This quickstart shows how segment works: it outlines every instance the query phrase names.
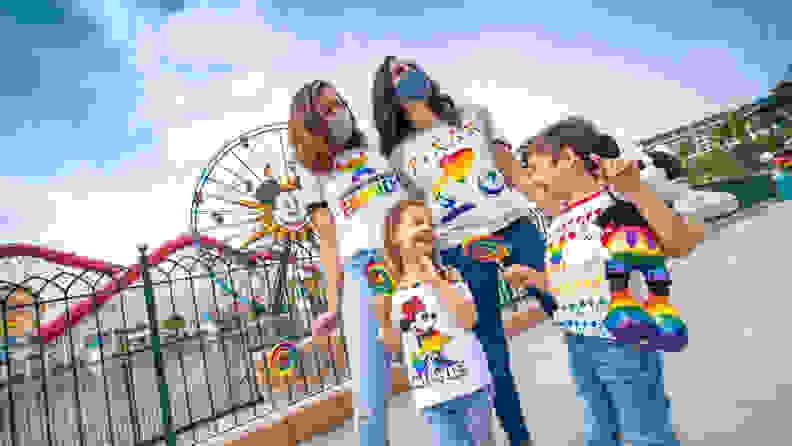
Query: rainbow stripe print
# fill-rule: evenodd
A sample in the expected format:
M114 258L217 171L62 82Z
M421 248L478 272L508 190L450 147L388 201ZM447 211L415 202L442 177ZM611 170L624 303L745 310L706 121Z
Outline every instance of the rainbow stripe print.
M368 162L368 158L366 154L360 151L358 157L349 160L345 162L341 161L336 161L335 166L336 170L343 172L352 172L364 168L367 162Z
M561 238L558 242L552 243L548 246L548 251L550 259L550 263L554 265L558 265L562 264L563 255L563 250L567 242L565 238Z
M510 250L502 237L491 235L482 235L467 238L463 242L463 248L465 255L481 262L496 262L501 261L510 255Z
M664 258L664 254L661 247L657 241L655 234L648 228L635 226L623 226L608 231L602 238L602 242L612 256L625 255L647 258L655 257L660 258Z
M360 180L363 176L370 175L374 174L376 172L374 169L370 168L364 166L364 167L357 169L354 173L352 179L354 183L360 182Z
M297 367L297 362L300 357L300 353L297 349L296 345L288 342L284 342L275 346L268 356L270 369L272 370L280 376L292 376Z
M391 277L386 268L384 262L380 261L372 261L366 265L366 273L369 285L378 294L383 294L389 296L393 295L396 287L394 282Z

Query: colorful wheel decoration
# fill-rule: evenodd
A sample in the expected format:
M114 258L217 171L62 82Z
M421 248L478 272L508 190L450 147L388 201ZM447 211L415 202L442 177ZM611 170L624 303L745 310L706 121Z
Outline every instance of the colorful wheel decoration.
M191 200L190 227L192 233L211 237L222 241L237 250L266 250L275 244L287 242L313 240L317 236L311 232L310 217L305 208L298 165L293 152L286 143L287 126L284 122L268 125L249 131L225 144L213 157L200 175Z
M390 275L386 270L384 262L371 262L366 266L366 270L369 286L378 294L392 295L396 287Z
M510 255L510 250L505 244L503 237L488 235L473 237L466 239L463 243L463 247L465 255L481 262L499 262Z
M288 342L283 342L276 345L268 355L268 361L270 369L278 376L293 376L297 367L297 363L300 358L300 353L295 344Z

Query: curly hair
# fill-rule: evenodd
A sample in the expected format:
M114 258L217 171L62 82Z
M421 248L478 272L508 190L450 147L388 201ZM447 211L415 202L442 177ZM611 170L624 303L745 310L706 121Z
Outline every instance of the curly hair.
M334 87L331 82L317 80L306 84L296 93L292 101L290 118L288 122L288 143L295 148L296 159L306 168L314 173L326 173L332 169L335 154L331 152L327 135L320 132L313 132L307 128L304 121L306 112L296 112L300 109L309 109L316 94L324 87ZM366 144L364 135L357 127L357 123L351 110L346 102L339 94L340 98L352 117L355 124L351 138L344 144L344 150L360 147Z

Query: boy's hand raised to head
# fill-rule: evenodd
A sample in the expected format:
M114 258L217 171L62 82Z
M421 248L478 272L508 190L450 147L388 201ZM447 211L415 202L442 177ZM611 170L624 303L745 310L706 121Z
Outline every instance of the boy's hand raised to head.
M640 169L637 161L626 159L600 159L599 166L595 173L598 182L602 186L612 186L615 191L627 194L638 192L641 186Z

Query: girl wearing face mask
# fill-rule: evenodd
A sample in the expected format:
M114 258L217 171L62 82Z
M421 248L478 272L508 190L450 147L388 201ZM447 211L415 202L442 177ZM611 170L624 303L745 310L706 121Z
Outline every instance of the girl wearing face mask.
M373 91L374 117L380 137L380 150L410 181L410 185L421 191L432 213L442 263L457 268L474 295L478 322L473 329L483 347L494 382L494 401L496 413L513 446L531 444L530 435L524 423L518 395L510 369L510 362L501 314L497 304L498 267L494 259L511 265L504 275L513 283L531 283L544 311L550 315L554 310L553 298L538 286L544 266L544 241L536 226L522 222L537 206L509 186L511 175L519 166L504 144L493 142L487 112L481 107L457 108L449 97L440 94L437 86L416 63L387 57L376 73Z
M404 197L401 180L380 154L366 145L349 108L330 82L316 81L305 86L296 94L292 104L289 125L289 141L295 148L298 161L311 172L303 185L304 193L311 195L308 205L313 224L320 234L320 256L322 268L327 278L329 311L314 322L314 336L329 335L338 323L343 322L342 334L346 339L356 403L355 422L361 445L378 446L386 444L385 399L391 388L390 358L385 354L384 346L376 340L379 327L374 312L374 295L385 291L390 282L383 274L381 249L383 245L381 223L387 210ZM342 317L336 318L340 309Z
M468 286L451 270L443 270L434 264L434 235L432 229L432 213L422 201L406 200L398 203L389 213L385 221L384 233L386 265L398 287L393 296L381 296L378 315L383 326L382 335L389 348L399 349L405 354L411 396L418 411L432 428L433 438L432 444L442 446L471 446L491 440L489 388L492 379L487 367L487 360L480 341L472 331L477 324L477 312ZM513 319L505 322L511 328L520 329Z

